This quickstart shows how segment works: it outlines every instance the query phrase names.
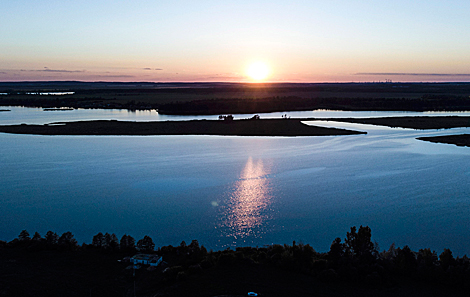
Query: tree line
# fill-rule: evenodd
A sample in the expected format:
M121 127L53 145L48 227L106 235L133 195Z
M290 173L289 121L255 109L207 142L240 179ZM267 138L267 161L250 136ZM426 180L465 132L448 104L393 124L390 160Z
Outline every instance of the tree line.
M125 234L120 239L114 234L100 232L93 236L91 244L84 243L80 246L71 231L68 231L59 236L58 234L52 231L48 231L43 238L38 232L34 232L32 238L27 230L22 230L18 236L18 237L9 242L0 241L0 247L25 247L33 249L48 249L71 250L78 250L86 248L92 248L107 251L111 251L134 252L138 251L145 252L154 252L155 245L151 237L147 235L137 241L132 236Z
M461 257L454 257L450 249L445 249L440 254L428 248L412 251L409 246L397 247L393 243L388 250L379 251L378 243L372 241L371 230L367 225L357 228L352 226L344 239L338 238L334 239L328 252L318 252L308 244L294 242L290 245L273 244L260 247L238 247L234 250L229 248L218 251L209 251L195 239L188 246L184 241L178 246L163 246L156 249L153 240L147 235L136 241L132 236L125 234L120 239L113 233L99 233L94 236L91 244L78 245L71 232L65 232L60 236L49 230L43 238L37 231L32 237L26 230L21 231L18 237L9 242L0 241L0 247L11 248L66 250L95 250L105 252L133 253L138 252L155 253L163 257L165 261L171 264L163 275L167 281L176 281L184 279L190 275L212 267L231 267L235 265L264 265L309 275L327 282L346 282L350 281L363 283L369 286L392 287L397 283L410 280L433 284L451 285L451 287L470 290L470 259L465 255Z

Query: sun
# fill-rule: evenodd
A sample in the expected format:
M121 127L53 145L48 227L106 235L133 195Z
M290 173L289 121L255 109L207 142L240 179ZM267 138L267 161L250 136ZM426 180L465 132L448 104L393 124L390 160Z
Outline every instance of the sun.
M254 62L247 67L246 73L250 78L254 80L259 81L265 80L268 76L270 72L269 68L265 63L261 62Z

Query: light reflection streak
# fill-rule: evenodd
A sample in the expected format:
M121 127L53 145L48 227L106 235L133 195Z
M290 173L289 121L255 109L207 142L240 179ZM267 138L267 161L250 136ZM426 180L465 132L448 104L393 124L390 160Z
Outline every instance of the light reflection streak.
M239 179L235 185L234 191L230 193L228 198L222 209L220 226L225 237L230 237L237 241L242 240L244 243L248 237L259 238L266 232L266 222L270 217L269 207L272 200L270 183L267 177L269 173L265 168L262 160L260 159L255 162L250 157L240 175Z

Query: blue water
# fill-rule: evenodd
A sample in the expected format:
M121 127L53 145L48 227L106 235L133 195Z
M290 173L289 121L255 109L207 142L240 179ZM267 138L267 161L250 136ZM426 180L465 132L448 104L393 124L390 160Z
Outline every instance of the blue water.
M414 251L427 246L439 252L448 247L457 255L470 254L470 168L469 164L470 148L424 142L414 139L419 136L470 133L469 129L459 129L422 131L330 122L314 122L318 125L342 127L369 132L365 135L326 137L134 136L44 136L0 134L0 240L12 240L24 229L44 235L49 230L60 233L71 231L79 242L91 242L92 236L100 232L114 232L120 238L125 232L137 239L149 234L158 246L196 239L208 248L217 249L238 246L299 242L310 243L317 251L327 251L335 237L344 237L351 226L368 225L372 230L373 239L385 250L394 242L397 246L409 245ZM115 119L140 121L186 119L191 117L165 117L153 112L130 112L114 110L82 110L47 112L37 109L2 107L13 111L0 113L0 124L21 123L44 123L56 121L88 119ZM310 117L382 116L416 115L414 113L400 113L319 111L288 113L289 116ZM280 117L283 112L260 117Z

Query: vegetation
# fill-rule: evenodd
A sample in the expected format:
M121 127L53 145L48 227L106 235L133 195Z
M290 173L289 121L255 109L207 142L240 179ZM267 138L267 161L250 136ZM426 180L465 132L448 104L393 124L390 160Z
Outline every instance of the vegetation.
M434 110L449 111L470 110L470 83L386 83L292 84L288 83L268 84L194 83L101 83L65 82L20 82L16 83L0 82L0 92L9 94L0 96L0 106L18 106L52 108L64 107L81 108L144 110L158 109L160 113L193 115L200 114L228 114L310 110L321 109L352 110L430 111ZM52 91L75 92L74 94L57 96L53 95L32 95L43 91L48 92Z
M26 230L21 231L17 239L7 242L0 242L0 260L8 264L1 269L0 294L7 296L17 295L54 296L68 289L68 295L98 292L100 296L130 295L133 290L133 281L136 281L136 291L139 296L188 296L211 296L223 294L245 294L249 291L257 291L262 296L282 296L290 292L299 296L308 296L314 293L318 296L416 296L436 296L440 294L466 296L470 288L470 259L465 256L455 258L449 248L438 254L430 249L411 250L408 246L399 249L393 245L387 250L379 252L377 244L373 242L370 227L351 228L343 242L340 238L334 239L328 252L317 252L308 244L294 242L290 245L275 244L261 247L238 247L234 250L209 251L195 239L188 245L184 241L178 246L163 246L155 250L153 241L148 235L136 242L130 235L122 235L120 242L115 234L99 233L93 237L91 244L78 245L70 231L59 236L50 230L43 238L37 231L32 238ZM124 268L129 265L115 261L138 252L153 253L163 257L164 262L155 270L139 270L134 279L131 271ZM21 272L23 267L11 263L23 263L25 269L31 265L42 263L47 258L48 267L38 266L36 278L25 279ZM40 287L54 280L67 280L69 286L56 291L51 287L46 293L38 294ZM63 266L73 260L74 280L61 273L72 268ZM109 287L97 287L96 279L88 279L89 272L92 277L108 283ZM106 274L94 275L95 269L102 269ZM18 274L12 275L10 270L12 266ZM17 283L29 283L20 289ZM95 267L97 262L101 267Z

